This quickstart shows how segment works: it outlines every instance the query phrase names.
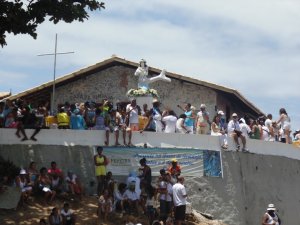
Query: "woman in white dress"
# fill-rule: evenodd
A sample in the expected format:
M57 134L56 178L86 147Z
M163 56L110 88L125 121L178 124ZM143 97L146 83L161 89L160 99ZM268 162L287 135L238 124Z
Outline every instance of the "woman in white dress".
M282 107L279 111L280 116L277 122L278 125L280 122L281 128L283 131L283 136L285 139L285 143L288 144L291 142L290 137L291 130L291 126L290 122L291 122L290 118L287 113L285 109L283 108Z

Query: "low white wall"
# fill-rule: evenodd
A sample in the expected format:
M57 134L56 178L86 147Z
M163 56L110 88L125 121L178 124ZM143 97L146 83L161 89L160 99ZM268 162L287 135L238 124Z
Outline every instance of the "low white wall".
M20 140L15 134L16 129L0 129L0 144L6 144L10 145L14 144L21 145L52 145L75 146L89 146L104 145L104 138L105 136L104 131L88 130L71 130L49 129L42 130L36 137L39 140L35 142L30 140L22 142ZM220 150L220 146L218 137L207 135L201 135L177 134L179 133L171 134L148 132L141 133L137 132L133 132L132 143L138 146L143 146L145 142L150 147L177 147L196 148L212 150ZM277 142L269 142L247 139L247 146L251 153L267 155L285 156L286 157L300 160L300 149L293 146ZM110 133L110 145L115 144L115 139L114 134ZM234 151L234 146L230 137L229 140L229 150ZM33 133L33 130L26 130L28 137ZM121 132L120 134L119 142L123 143Z
M300 194L299 190L300 182L300 151L292 146L280 143L272 143L254 140L248 140L248 147L253 154L230 152L222 152L224 179L207 177L195 178L187 177L186 182L189 198L195 209L212 214L217 219L221 219L229 225L252 225L261 223L261 218L268 203L274 203L278 209L284 224L294 225L299 224L300 216L297 212L300 208ZM95 186L90 187L90 181L95 181L93 159L95 145L104 145L104 133L100 131L51 130L43 130L37 136L38 142L28 141L22 142L15 135L15 129L0 129L0 155L11 160L17 165L27 167L30 161L36 161L39 168L43 166L49 167L51 161L56 161L59 167L65 170L72 169L81 177L87 188L87 192L92 194L95 190ZM220 150L218 138L205 135L192 135L147 133L141 134L136 131L133 135L133 144L142 145L146 142L148 146L163 147L185 147L215 150ZM33 130L25 130L29 135ZM233 144L230 140L230 149L232 150ZM113 144L113 136L109 142Z

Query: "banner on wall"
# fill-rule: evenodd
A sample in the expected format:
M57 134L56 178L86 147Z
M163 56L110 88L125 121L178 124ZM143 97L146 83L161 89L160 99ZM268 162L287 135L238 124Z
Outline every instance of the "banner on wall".
M140 166L139 162L141 158L146 158L147 164L151 167L153 176L158 176L160 169L164 168L167 169L170 165L172 160L175 158L182 169L182 175L185 176L200 177L205 176L222 177L222 170L220 152L218 151L214 151L199 149L171 148L142 148L106 147L103 152L108 158L110 162L107 167L107 171L111 171L114 175L122 175L127 176L132 171L137 171Z

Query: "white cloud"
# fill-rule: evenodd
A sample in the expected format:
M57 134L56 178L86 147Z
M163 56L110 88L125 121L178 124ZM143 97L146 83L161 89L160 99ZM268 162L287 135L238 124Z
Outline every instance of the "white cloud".
M40 75L35 81L45 82L51 80L53 57L37 57L36 54L54 52L54 33L58 33L58 52L73 51L76 54L58 56L57 69L59 76L96 63L115 54L137 62L141 58L145 58L150 66L167 69L169 71L193 77L237 89L248 98L255 101L259 98L300 98L298 89L300 78L298 72L300 68L300 39L300 22L300 2L291 0L265 0L247 1L233 0L224 2L215 0L208 1L193 0L186 2L176 0L168 1L125 0L106 2L106 9L98 13L93 12L89 20L83 23L63 24L54 25L48 22L38 28L38 40L33 40L30 36L22 35L16 37L9 35L8 46L1 50L0 61L1 74L22 72L27 78ZM33 86L30 78L19 84L24 86L22 90ZM7 84L1 85L7 89L11 78L7 76ZM277 110L280 106L269 104ZM285 100L285 104L292 104Z

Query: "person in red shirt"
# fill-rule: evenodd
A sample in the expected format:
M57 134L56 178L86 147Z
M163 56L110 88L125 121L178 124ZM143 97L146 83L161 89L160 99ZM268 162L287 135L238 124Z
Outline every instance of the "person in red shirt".
M180 176L181 172L181 167L182 166L178 165L177 159L175 157L173 160L172 158L171 164L168 169L168 171L171 175L172 179L171 177L171 181L173 184L177 182L177 178Z
M59 177L63 179L63 171L61 169L57 168L57 165L55 161L52 161L51 164L51 168L48 169L48 173L50 176L57 175Z

